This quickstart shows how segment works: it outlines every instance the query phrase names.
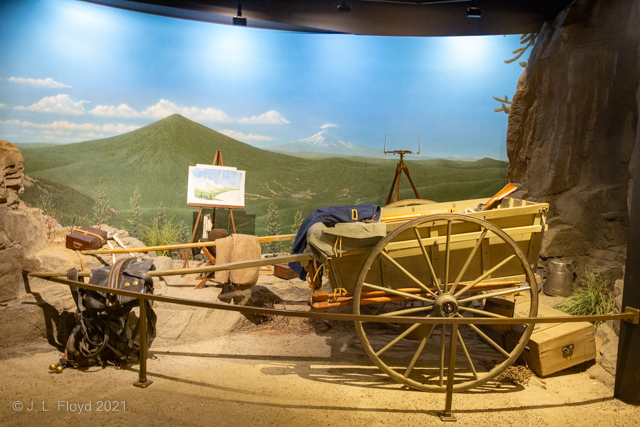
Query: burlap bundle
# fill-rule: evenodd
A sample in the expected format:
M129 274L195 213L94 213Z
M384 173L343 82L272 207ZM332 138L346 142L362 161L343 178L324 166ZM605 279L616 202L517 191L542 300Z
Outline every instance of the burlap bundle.
M224 264L234 262L253 260L257 260L261 258L261 248L257 237L252 235L232 234L231 236L216 240L217 264ZM219 271L215 273L215 281L223 283L232 283L244 287L254 286L257 283L259 275L259 267L252 267L243 269L227 271Z

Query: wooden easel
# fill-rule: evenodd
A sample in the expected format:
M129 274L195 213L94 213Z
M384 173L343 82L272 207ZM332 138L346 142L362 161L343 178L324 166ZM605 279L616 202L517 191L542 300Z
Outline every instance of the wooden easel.
M202 214L204 206L200 206L196 221L193 230L191 239L189 243L194 243L195 238ZM217 149L212 164L215 166L224 166L221 151ZM236 233L235 223L232 208L228 208L232 226L233 233ZM215 265L215 259L207 249L208 248L203 247L202 249L205 254L210 260ZM212 224L215 229L215 217L216 209L215 206L212 210ZM190 250L188 250L185 257L183 268L187 266Z

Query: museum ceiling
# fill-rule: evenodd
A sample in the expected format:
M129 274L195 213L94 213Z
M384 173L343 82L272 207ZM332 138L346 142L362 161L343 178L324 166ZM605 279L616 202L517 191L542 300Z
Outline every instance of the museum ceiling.
M517 34L537 32L544 21L551 20L569 4L572 0L425 0L421 1L385 0L241 0L242 14L248 26L294 31L396 36L440 36ZM238 11L238 0L85 0L94 3L153 14L214 23L231 24ZM480 19L467 16L470 5L476 7L475 14L481 14Z

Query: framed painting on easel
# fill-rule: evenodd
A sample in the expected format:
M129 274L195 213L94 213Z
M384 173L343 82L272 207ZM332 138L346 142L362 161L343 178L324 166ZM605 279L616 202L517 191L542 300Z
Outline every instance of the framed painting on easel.
M189 167L188 185L187 194L187 204L193 206L223 208L244 209L245 171L238 170L233 167L228 167L213 165L197 164L199 165Z

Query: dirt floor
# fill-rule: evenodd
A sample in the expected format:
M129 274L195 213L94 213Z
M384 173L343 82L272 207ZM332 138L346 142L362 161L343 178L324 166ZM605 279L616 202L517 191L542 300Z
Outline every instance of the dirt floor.
M138 364L124 370L96 367L81 371L69 369L60 374L49 372L49 365L58 361L60 353L42 343L0 353L0 426L49 425L53 426L118 425L154 426L161 425L258 425L262 426L281 425L329 426L336 425L392 425L397 426L442 425L438 413L444 409L445 395L412 391L384 377L365 354L352 326L348 324L311 323L293 318L288 323L280 321L237 332L210 341L189 345L153 342L148 363L148 378L154 382L145 390L131 385L138 377ZM598 426L638 426L640 408L625 404L613 398L612 379L592 365L587 364L524 386L490 384L475 390L453 395L453 409L459 425Z

